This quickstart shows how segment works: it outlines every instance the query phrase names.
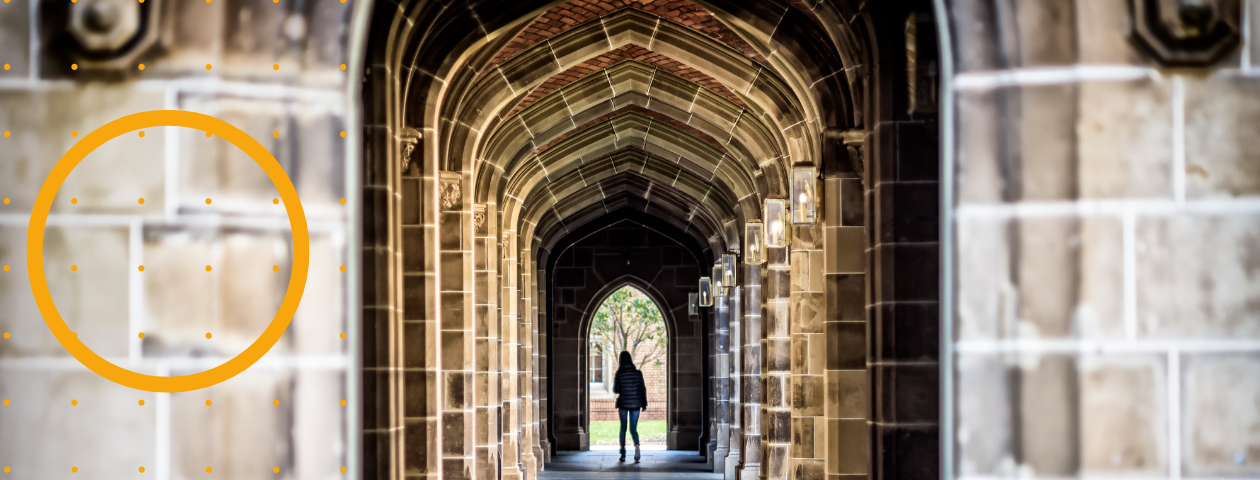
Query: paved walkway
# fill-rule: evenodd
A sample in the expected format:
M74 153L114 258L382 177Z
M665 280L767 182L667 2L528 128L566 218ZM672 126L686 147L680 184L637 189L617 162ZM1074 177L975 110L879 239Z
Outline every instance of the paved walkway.
M540 474L538 480L604 480L625 479L648 480L721 480L723 475L713 473L706 465L705 461L698 453L691 451L643 451L641 462L637 465L633 461L633 450L628 451L626 463L618 462L619 451L607 451L558 452Z

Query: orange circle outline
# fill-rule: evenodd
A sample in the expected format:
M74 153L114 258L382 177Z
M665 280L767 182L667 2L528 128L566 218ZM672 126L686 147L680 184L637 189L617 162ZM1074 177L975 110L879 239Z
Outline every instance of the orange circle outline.
M303 294L309 267L309 234L307 220L296 190L287 174L273 156L258 142L240 129L224 121L208 115L188 111L156 110L128 115L114 120L89 133L71 147L55 165L40 190L34 203L27 235L27 252L28 274L36 304L51 331L62 346L83 365L99 375L123 386L153 392L184 392L213 386L235 376L253 365L276 344L292 320ZM161 126L176 126L215 133L239 148L252 158L266 173L284 201L292 232L293 246L293 266L287 291L275 316L263 333L241 353L218 366L199 373L170 377L145 375L122 368L101 357L78 340L59 313L49 291L44 271L43 243L47 219L55 196L70 173L86 156L109 140L132 131Z

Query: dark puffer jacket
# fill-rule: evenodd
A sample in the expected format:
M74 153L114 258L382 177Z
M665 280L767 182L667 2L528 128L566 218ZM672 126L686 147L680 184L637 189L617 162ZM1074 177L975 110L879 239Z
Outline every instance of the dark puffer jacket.
M633 410L646 408L648 405L646 387L641 371L632 366L624 366L619 368L614 379L613 392L619 395L614 406L619 409Z

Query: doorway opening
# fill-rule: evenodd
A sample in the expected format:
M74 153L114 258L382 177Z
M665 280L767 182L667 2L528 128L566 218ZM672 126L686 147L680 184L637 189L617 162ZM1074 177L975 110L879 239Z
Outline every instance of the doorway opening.
M592 450L618 449L620 445L620 423L614 390L619 356L622 351L630 353L636 367L642 372L647 390L648 408L640 414L638 425L641 447L646 450L664 450L667 444L668 422L668 332L663 314L658 306L647 294L628 284L616 290L603 301L592 317L587 338L588 350L588 401L590 446ZM634 444L627 431L627 446Z

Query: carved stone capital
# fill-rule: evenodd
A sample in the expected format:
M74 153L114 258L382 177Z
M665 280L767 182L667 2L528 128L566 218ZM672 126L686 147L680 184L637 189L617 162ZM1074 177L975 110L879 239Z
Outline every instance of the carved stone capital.
M1239 0L1131 0L1133 8L1133 36L1136 42L1145 48L1155 60L1164 65L1185 67L1206 66L1212 64L1237 46L1240 40L1241 5Z
M487 204L473 204L473 218L474 234L481 235L486 233L487 209Z
M439 198L441 211L450 211L459 210L462 206L461 175L457 172L441 171L439 181Z
M863 145L859 143L854 143L846 145L847 154L851 163L851 167L858 177L858 179L864 183L864 177L865 173Z
M407 127L397 136L402 145L401 160L401 171L406 172L409 168L411 161L411 156L422 137L422 133L418 130L413 128Z

